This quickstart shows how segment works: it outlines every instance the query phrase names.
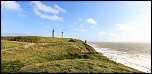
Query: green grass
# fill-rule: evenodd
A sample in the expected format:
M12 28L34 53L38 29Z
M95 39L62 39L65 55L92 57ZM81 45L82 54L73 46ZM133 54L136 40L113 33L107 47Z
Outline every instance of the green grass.
M1 40L2 44L1 45L1 50L4 50L6 48L4 47L10 48L14 47L21 46L24 44L22 43L12 42L5 40Z
M6 62L2 62L1 65L1 70L3 70L3 73L14 73L18 71L22 66L23 68L23 64L21 63L19 62L21 61L4 61Z
M23 72L34 73L32 72L36 73L34 72L43 73L131 73L136 71L130 69L126 69L126 67L125 66L121 66L116 64L111 64L111 62L107 62L107 61L102 62L99 60L82 59L72 59L74 60L68 59L69 60L65 59L67 60L58 60L47 62L40 63L36 63L22 67L19 71L19 72Z
M5 40L14 41L27 42L32 42L37 43L37 42L41 43L45 43L56 42L67 42L70 41L68 40L72 38L58 38L47 37L33 36L10 36L12 37L8 36L4 36L6 37L1 37L1 40Z
M101 54L97 53L94 49L80 40L76 40L76 42L70 42L68 41L72 38L56 38L42 37L38 37L39 39L39 43L29 47L30 48L23 49L25 48L19 47L18 49L14 49L7 51L5 51L1 52L1 69L2 73L141 73L141 71L136 70L132 68L124 66L124 65L114 62L108 59ZM5 41L1 43L4 44L5 42Z

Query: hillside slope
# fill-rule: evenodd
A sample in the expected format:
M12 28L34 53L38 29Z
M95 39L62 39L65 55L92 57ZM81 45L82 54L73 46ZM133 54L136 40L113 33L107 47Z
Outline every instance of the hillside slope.
M141 71L136 70L118 63L116 63L108 59L101 54L96 52L95 49L82 41L78 39L64 38L59 38L43 37L29 36L25 36L23 37L9 37L11 38L6 37L2 37L1 39L2 43L2 47L4 47L4 43L7 41L2 41L8 39L12 41L15 40L17 40L13 42L23 43L21 44L23 45L19 45L18 48L13 48L9 50L7 50L3 48L1 48L1 69L2 73L141 73ZM30 43L34 43L28 47L25 48L25 46L29 45ZM2 51L2 50L6 50L7 51Z

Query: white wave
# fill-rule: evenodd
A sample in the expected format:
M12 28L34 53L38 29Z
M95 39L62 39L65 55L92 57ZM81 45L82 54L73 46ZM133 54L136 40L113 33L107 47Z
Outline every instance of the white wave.
M126 52L119 51L109 50L111 48L99 48L95 47L96 45L89 44L89 45L94 47L96 51L101 53L108 58L114 61L125 65L129 67L135 68L136 69L147 73L151 73L151 55L143 54L130 54Z

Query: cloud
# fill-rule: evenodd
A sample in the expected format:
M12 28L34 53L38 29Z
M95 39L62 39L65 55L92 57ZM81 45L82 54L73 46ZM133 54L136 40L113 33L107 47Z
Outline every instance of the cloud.
M93 19L87 19L87 22L90 24L96 25L98 23Z
M8 10L13 10L18 11L22 10L22 9L19 4L14 1L1 1L2 7L3 8L4 8Z
M98 34L94 36L94 39L97 41L101 41L116 42L151 42L151 20L150 16L146 15L148 16L144 15L135 15L135 18L128 21L121 21L121 23L116 24L114 30L109 29L109 32L103 31L96 33Z
M132 29L132 27L133 29L132 24L128 23L130 24L119 24L115 25L117 26L116 30L125 31L127 30L128 31Z
M39 1L32 1L33 5L34 3L34 8L33 8L36 15L40 16L39 17L51 20L63 20L61 19L63 18L56 15L60 13L58 12L66 12L66 10L62 8L57 5L53 6L55 7L48 6L44 4L43 4ZM48 15L48 13L52 13L52 15ZM43 13L42 14L42 12L43 12Z
M142 30L142 28L143 28L147 26L151 24L146 22L148 22L148 21L146 16L142 15L136 15L136 16L135 20L132 21L128 21L124 23L119 24L121 23L117 24L116 25L116 30L121 31L129 31ZM148 28L149 27L147 27L147 28Z
M93 40L91 37L91 40L98 42L102 42L100 41L105 42L113 42L115 40L113 39L117 37L117 34L113 32L99 31L101 32L97 32L94 36L93 34Z
M137 17L136 15L137 19L139 19L143 20L147 17L143 15L137 15Z
M73 29L71 30L78 31L83 31L83 32L87 30L84 29L84 25L82 24L80 24L74 23L73 27L72 25L69 26Z
M33 2L36 6L37 10L43 11L46 12L50 12L54 14L60 13L58 11L53 8L49 6L47 6L43 4L39 1L32 1L32 4Z
M52 15L44 14L40 13L38 10L34 9L34 11L39 17L51 20L62 20L62 17L58 17L57 15L50 16Z
M96 27L92 25L88 30L97 30L97 28Z
M78 31L83 31L84 32L86 30L82 29L73 29L71 30Z
M151 1L141 1L137 2L137 0L136 3L137 3L141 6L144 7L142 6L147 7L151 7Z
M82 24L80 24L80 28L84 28L84 25Z
M135 19L134 20L125 22L120 24L121 23L117 24L116 25L116 29L117 33L115 34L119 35L113 40L121 41L125 41L136 42L147 42L151 41L151 24L149 20L150 20L150 18L143 15L137 15Z
M99 35L109 35L113 36L117 34L114 33L108 32L99 32Z
M56 4L54 8L59 12L59 11L64 12L66 12L66 10L62 8L57 5Z
M81 23L80 24L74 23L73 24L75 25L69 25L71 29L72 27L72 30L77 31L81 31L86 32L92 30L97 30L96 26L94 25L89 26L91 25L87 25L87 26Z

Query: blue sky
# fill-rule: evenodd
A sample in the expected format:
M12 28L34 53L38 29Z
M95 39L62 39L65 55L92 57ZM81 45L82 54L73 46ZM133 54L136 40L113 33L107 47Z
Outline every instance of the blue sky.
M96 1L10 1L12 2L6 1L1 1L1 35L3 36L7 36L12 34L14 36L46 36L51 36L52 30L54 28L56 37L61 37L61 30L64 29L64 37L81 39L82 40L94 41L103 42L150 42L151 40L151 2L149 1Z

